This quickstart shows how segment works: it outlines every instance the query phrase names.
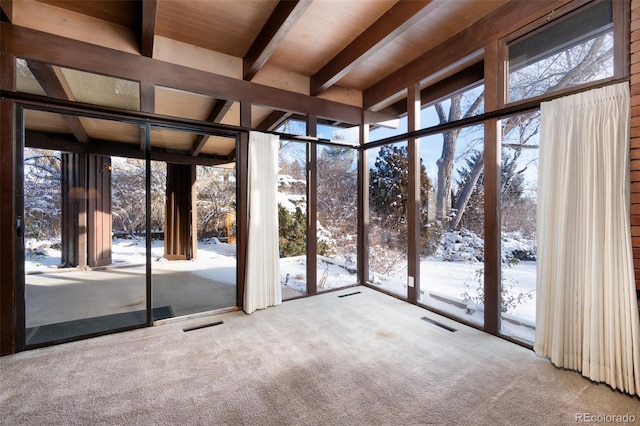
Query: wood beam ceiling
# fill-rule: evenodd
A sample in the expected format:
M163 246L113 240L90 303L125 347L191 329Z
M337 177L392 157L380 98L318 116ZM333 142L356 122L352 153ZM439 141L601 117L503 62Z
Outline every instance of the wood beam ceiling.
M281 0L278 4L249 49L243 59L243 79L248 81L252 79L264 65L284 39L286 35L304 13L311 4L313 0L299 0L291 1Z
M410 85L418 83L428 76L443 72L443 64L450 64L459 61L483 49L490 40L495 40L508 34L516 29L522 21L545 15L554 9L567 2L566 0L541 0L533 2L509 2L465 29L430 51L424 54L400 69L381 80L363 92L363 108L368 109L376 108L380 103L404 90Z
M33 60L27 60L27 65L34 76L47 95L47 96L64 100L73 100L73 97L68 86L64 80L64 76L55 72L53 66ZM63 119L78 142L87 143L89 138L78 116L62 115Z
M293 114L283 111L275 110L270 113L256 128L256 130L266 132L273 131Z
M153 56L154 39L155 35L156 25L157 0L141 0L141 7L142 11L141 16L142 17L141 28L140 51L143 56L149 57Z
M1 40L3 52L16 57L54 64L119 78L150 83L157 85L205 95L218 99L227 99L302 114L312 113L320 117L351 123L358 123L361 118L361 108L337 102L258 84L188 67L155 60L150 58L111 49L6 23L0 23L2 34ZM395 117L373 112L365 116L372 122L386 121ZM61 58L59 52L75 52Z
M206 122L219 123L229 110L234 103L230 101L221 100L217 100L207 118ZM208 135L197 135L192 146L190 154L193 156L198 156L208 140L210 136Z
M362 33L315 74L311 78L311 94L315 96L323 92L371 56L377 50L392 41L399 35L407 30L417 22L423 18L439 4L442 0L421 0L419 1L400 1L390 8L387 12Z

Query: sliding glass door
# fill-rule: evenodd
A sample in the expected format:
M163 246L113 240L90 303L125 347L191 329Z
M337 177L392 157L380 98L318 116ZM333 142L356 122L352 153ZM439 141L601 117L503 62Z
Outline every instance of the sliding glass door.
M236 137L208 135L130 121L63 114L54 110L18 108L17 150L23 166L16 172L23 186L18 192L22 213L18 218L20 252L19 275L25 278L17 283L19 321L24 321L22 347L31 348L148 325L160 320L237 306L236 213ZM197 145L198 154L192 154Z
M151 128L151 146L170 146L179 151L188 151L195 143L203 143L212 150L212 155L204 165L189 164L175 157L175 161L151 161L151 247L152 299L154 320L207 312L237 305L236 266L236 173L234 157L225 158L221 153L235 152L235 139L216 137L163 128Z
M122 199L117 186L123 185L124 179L114 179L114 167L120 168L125 160L105 155L87 154L78 129L107 128L116 129L122 144L132 139L139 143L140 128L135 125L33 110L24 110L24 145L19 148L22 155L23 199L24 211L21 227L24 249L24 299L25 345L34 346L146 324L146 291L145 258L137 256L135 244L121 244L114 237L113 223L126 223L131 232L136 232L141 224L130 214L137 213L145 224L145 193L133 191L137 186L133 183L127 200ZM141 173L144 181L144 168L119 173L127 179L135 181ZM134 204L128 213L122 207L126 203Z

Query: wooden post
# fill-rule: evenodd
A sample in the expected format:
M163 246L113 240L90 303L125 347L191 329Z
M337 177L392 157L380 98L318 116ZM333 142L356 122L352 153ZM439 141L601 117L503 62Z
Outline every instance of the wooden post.
M194 250L192 236L192 193L195 186L195 166L167 163L166 200L166 208L164 238L164 257L169 260L189 260L193 258Z
M87 262L89 267L104 266L112 263L112 255L111 251L112 241L111 187L111 158L106 156L88 155L87 161L88 169L87 210L87 223L88 257Z

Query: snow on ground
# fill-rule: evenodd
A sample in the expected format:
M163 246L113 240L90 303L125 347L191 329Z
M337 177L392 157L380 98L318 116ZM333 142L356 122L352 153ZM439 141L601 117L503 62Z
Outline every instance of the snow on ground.
M317 278L318 282L317 286L320 291L357 284L356 266L348 263L321 256L317 256ZM291 288L303 294L306 294L306 256L295 256L297 257L280 258L280 270L281 282L283 286Z
M153 240L151 253L152 261L152 268L190 271L205 278L232 285L236 284L236 270L235 245L222 243L216 238L202 240L198 242L197 262L170 262L163 258L164 252L164 244L162 240ZM58 248L60 242L52 241L37 241L28 238L25 242L25 272L45 272L60 268L61 260L61 252ZM126 239L114 238L112 242L112 266L144 265L146 261L146 244L144 239Z
M485 265L477 259L477 243L467 241L476 237L470 235L463 238L446 237L444 247L433 256L422 258L420 265L420 291L419 302L481 326L484 319L483 305L478 303L478 288L482 281L482 270ZM534 260L503 262L503 285L507 286L508 295L515 297L520 294L533 294L532 299L523 301L503 314L502 333L531 342L534 338L535 312L536 264ZM198 243L197 262L169 262L163 258L163 241L154 240L152 246L152 268L165 268L189 270L206 278L234 285L236 281L235 245L225 244L214 238ZM337 288L357 283L355 265L324 257L318 256L317 266L318 290ZM25 254L25 272L46 271L60 266L61 253L55 241L41 241L27 240ZM281 284L304 294L306 290L306 260L305 255L280 259ZM114 239L112 247L113 265L145 264L145 240ZM374 284L387 291L405 297L407 293L406 265L398 265L397 271L386 276L371 272ZM531 250L531 244L523 244L517 239L511 239L502 242L523 251ZM508 250L503 251L503 258L513 258Z
M484 321L484 308L481 303L469 300L468 296L479 297L477 290L482 276L480 272L485 266L480 262L453 262L434 257L428 257L421 260L420 267L420 303L478 325L482 325ZM502 315L502 333L532 343L535 336L535 317L536 263L532 261L522 261L510 266L503 267L503 285L507 285L508 294L512 296L531 292L534 298L522 302ZM384 290L405 297L407 293L406 271L393 277L374 274L374 283Z

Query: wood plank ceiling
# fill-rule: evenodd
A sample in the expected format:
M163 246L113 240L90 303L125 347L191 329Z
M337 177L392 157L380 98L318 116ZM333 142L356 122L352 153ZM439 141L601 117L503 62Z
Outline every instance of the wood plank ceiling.
M506 4L508 0L359 0L194 0L92 0L13 0L9 18L14 24L81 40L256 83L361 107L366 89L383 84L386 79L394 78L406 66L448 39ZM156 86L152 103L144 98L150 94L143 91L140 106L151 104L155 113L239 125L239 109L236 103ZM71 99L82 97L55 81L57 75L71 79L70 72L37 64L27 64L47 95ZM270 130L284 117L290 116L287 111L274 111L255 105L252 124L255 129ZM207 153L206 143L201 141L190 150ZM82 125L71 123L82 138ZM391 105L392 97L388 102L378 102L377 107Z

